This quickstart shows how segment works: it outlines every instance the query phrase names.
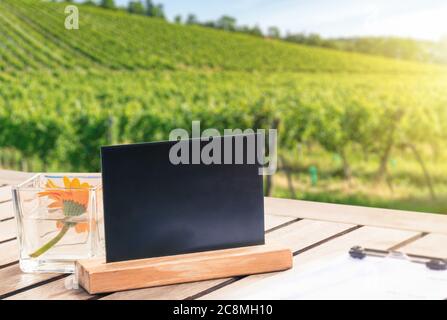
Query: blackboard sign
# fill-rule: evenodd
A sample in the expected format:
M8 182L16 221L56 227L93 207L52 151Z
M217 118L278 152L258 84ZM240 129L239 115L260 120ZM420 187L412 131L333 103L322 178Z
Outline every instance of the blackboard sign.
M263 179L259 169L259 161L254 161L251 152L260 150L249 143L255 135L214 137L210 139L196 139L112 146L101 148L106 250L106 261L111 262L245 246L264 244Z

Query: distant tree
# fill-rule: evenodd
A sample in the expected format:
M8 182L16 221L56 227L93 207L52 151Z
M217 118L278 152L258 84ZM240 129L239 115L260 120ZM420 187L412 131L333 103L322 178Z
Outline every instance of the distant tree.
M146 15L151 16L152 16L153 12L154 5L152 1L153 0L146 0L146 5L145 7L146 11Z
M238 26L237 29L237 31L244 33L250 33L250 27L246 25L241 25L243 26Z
M157 4L153 9L153 17L155 17L165 19L165 17L164 8L162 4Z
M85 5L87 5L96 6L97 4L95 1L91 0L87 0L82 3Z
M236 19L230 16L224 15L216 22L216 26L219 28L224 29L222 30L232 31L236 30Z
M283 39L287 41L313 46L325 47L339 50L359 52L370 54L379 55L392 58L426 62L447 64L447 41L443 44L442 40L438 42L411 39L411 38L370 36L345 38L322 38L319 34L315 33L306 34L304 33L298 33L292 34L288 33Z
M308 44L317 46L322 45L323 41L323 40L320 35L315 33L310 33L308 37Z
M188 14L186 21L186 24L198 24L198 20L196 15L194 14Z
M306 34L304 33L297 33L295 34L287 34L287 35L284 39L287 41L299 43L314 46L331 47L335 47L335 44L333 44L329 41L322 38L319 34L315 33Z
M135 14L141 14L141 15L145 14L145 9L141 1L130 1L128 4L128 12Z
M101 0L100 5L100 6L104 8L111 9L116 8L116 6L114 0Z
M249 28L249 32L247 33L257 36L263 36L263 35L262 31L258 25L256 25L251 28Z
M206 21L202 23L200 23L200 25L211 28L218 28L217 24L216 23L216 22L209 20L211 21Z
M275 26L272 26L268 28L268 36L272 38L280 38L281 35L280 32L279 28Z
M180 15L176 15L174 18L174 22L177 24L181 24L182 22L182 16Z
M164 8L162 4L154 4L151 0L147 0L146 2L146 6L145 11L147 16L165 19Z
M257 25L253 27L247 26L248 25L244 25L236 27L236 31L243 33L244 33L257 36L263 36L262 30Z

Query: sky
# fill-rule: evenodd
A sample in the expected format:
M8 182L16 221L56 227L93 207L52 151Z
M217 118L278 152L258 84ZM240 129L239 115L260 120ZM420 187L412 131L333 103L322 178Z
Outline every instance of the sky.
M155 0L154 2L163 4L168 18L172 20L175 15L180 14L184 17L189 13L193 13L197 15L200 21L215 20L224 14L236 17L238 24L259 25L264 31L270 26L278 26L282 32L315 32L325 37L341 37L373 35L378 36L398 36L418 39L437 40L447 35L447 0L441 0L301 0L210 0L206 1L190 0ZM125 5L129 0L114 0L117 4Z

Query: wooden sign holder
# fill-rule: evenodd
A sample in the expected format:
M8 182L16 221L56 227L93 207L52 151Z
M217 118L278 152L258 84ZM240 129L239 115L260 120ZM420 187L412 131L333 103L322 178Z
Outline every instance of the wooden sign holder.
M109 263L105 263L105 259L95 259L76 261L76 274L79 284L91 294L110 292L198 281L286 270L291 268L293 264L292 253L289 249L261 245L246 247L203 252L153 258Z

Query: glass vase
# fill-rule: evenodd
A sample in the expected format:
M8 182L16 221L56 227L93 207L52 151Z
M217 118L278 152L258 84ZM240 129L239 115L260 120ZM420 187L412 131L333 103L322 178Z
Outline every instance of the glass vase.
M49 272L74 273L74 262L79 259L86 259L104 255L104 246L101 175L97 174L66 175L62 174L38 174L18 186L13 187L13 197L17 227L17 236L19 247L19 258L21 270L25 272Z

